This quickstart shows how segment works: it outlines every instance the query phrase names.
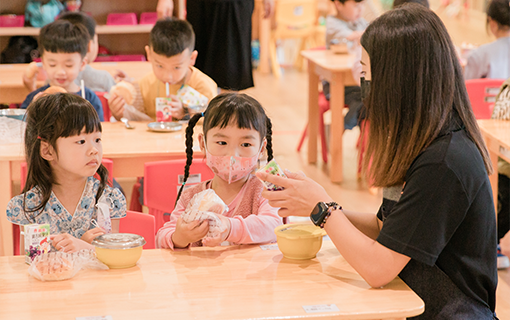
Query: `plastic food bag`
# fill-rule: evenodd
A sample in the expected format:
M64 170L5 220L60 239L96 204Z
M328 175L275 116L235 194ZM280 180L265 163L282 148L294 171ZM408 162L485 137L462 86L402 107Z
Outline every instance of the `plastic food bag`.
M35 278L42 281L58 281L70 279L76 275L76 273L82 269L94 269L105 270L109 269L108 267L97 259L94 250L82 250L74 253L56 252L51 252L40 255L35 258L28 270L29 274Z
M182 216L183 221L187 223L197 220L203 221L205 220L209 220L209 230L206 237L216 237L227 229L227 226L225 226L217 215L222 215L228 211L228 207L216 193L212 189L208 189L194 195L185 210Z
M208 98L207 97L188 85L183 85L177 92L177 96L181 101L183 105L187 107L200 106L206 106L208 102Z
M263 172L274 175L282 177L286 177L286 176L283 171L278 164L273 158L272 160L263 167L258 170L257 172ZM284 188L273 184L269 182L261 180L262 183L266 186L267 190L272 191L276 191L283 190Z

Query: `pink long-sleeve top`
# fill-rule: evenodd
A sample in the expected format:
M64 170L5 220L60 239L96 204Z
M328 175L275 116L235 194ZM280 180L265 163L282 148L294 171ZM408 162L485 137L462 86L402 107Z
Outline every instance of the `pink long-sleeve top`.
M260 196L264 186L253 174L244 185L233 201L228 205L229 209L224 215L231 221L231 231L226 241L236 244L265 243L276 241L275 228L282 224L282 218L277 214L278 208L274 208L269 205L267 200ZM177 220L185 210L192 197L197 193L211 188L211 179L185 190L182 194L174 210L171 214L170 219L158 232L156 236L157 246L161 248L169 248L174 249L172 239L172 235L175 231ZM192 244L192 246L198 246L201 244L197 242Z

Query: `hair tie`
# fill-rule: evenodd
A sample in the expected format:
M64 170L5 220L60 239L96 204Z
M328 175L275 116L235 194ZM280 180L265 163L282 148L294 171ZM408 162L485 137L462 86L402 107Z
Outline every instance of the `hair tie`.
M201 115L203 117L205 117L205 112L202 112Z
M185 186L186 182L185 180L182 184L182 186Z
M37 136L37 139L41 140L43 139L39 136Z

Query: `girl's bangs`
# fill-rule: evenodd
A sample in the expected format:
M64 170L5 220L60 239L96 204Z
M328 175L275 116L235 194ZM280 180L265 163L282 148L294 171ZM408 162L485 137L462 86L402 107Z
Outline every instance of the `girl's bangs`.
M83 104L75 104L64 109L62 113L58 116L61 118L56 122L61 125L60 131L59 137L66 137L78 135L83 131L87 134L99 131L102 132L102 126L96 111L92 108Z

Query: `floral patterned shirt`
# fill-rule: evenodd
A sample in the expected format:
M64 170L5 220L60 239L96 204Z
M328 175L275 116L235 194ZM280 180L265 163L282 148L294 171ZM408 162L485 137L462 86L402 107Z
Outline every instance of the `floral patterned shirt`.
M96 194L99 187L100 181L90 176L87 181L79 203L73 215L71 215L52 192L48 201L44 209L34 212L24 212L23 207L24 195L22 194L11 199L7 207L7 219L14 224L23 225L31 224L35 223L40 224L50 223L50 233L55 234L68 233L76 238L80 239L85 232L95 227L91 223L92 218L97 220ZM126 216L126 201L124 196L117 188L113 188L107 185L103 192L110 207L110 217L113 219L121 218ZM26 192L26 208L34 208L40 203L41 193L37 186Z

